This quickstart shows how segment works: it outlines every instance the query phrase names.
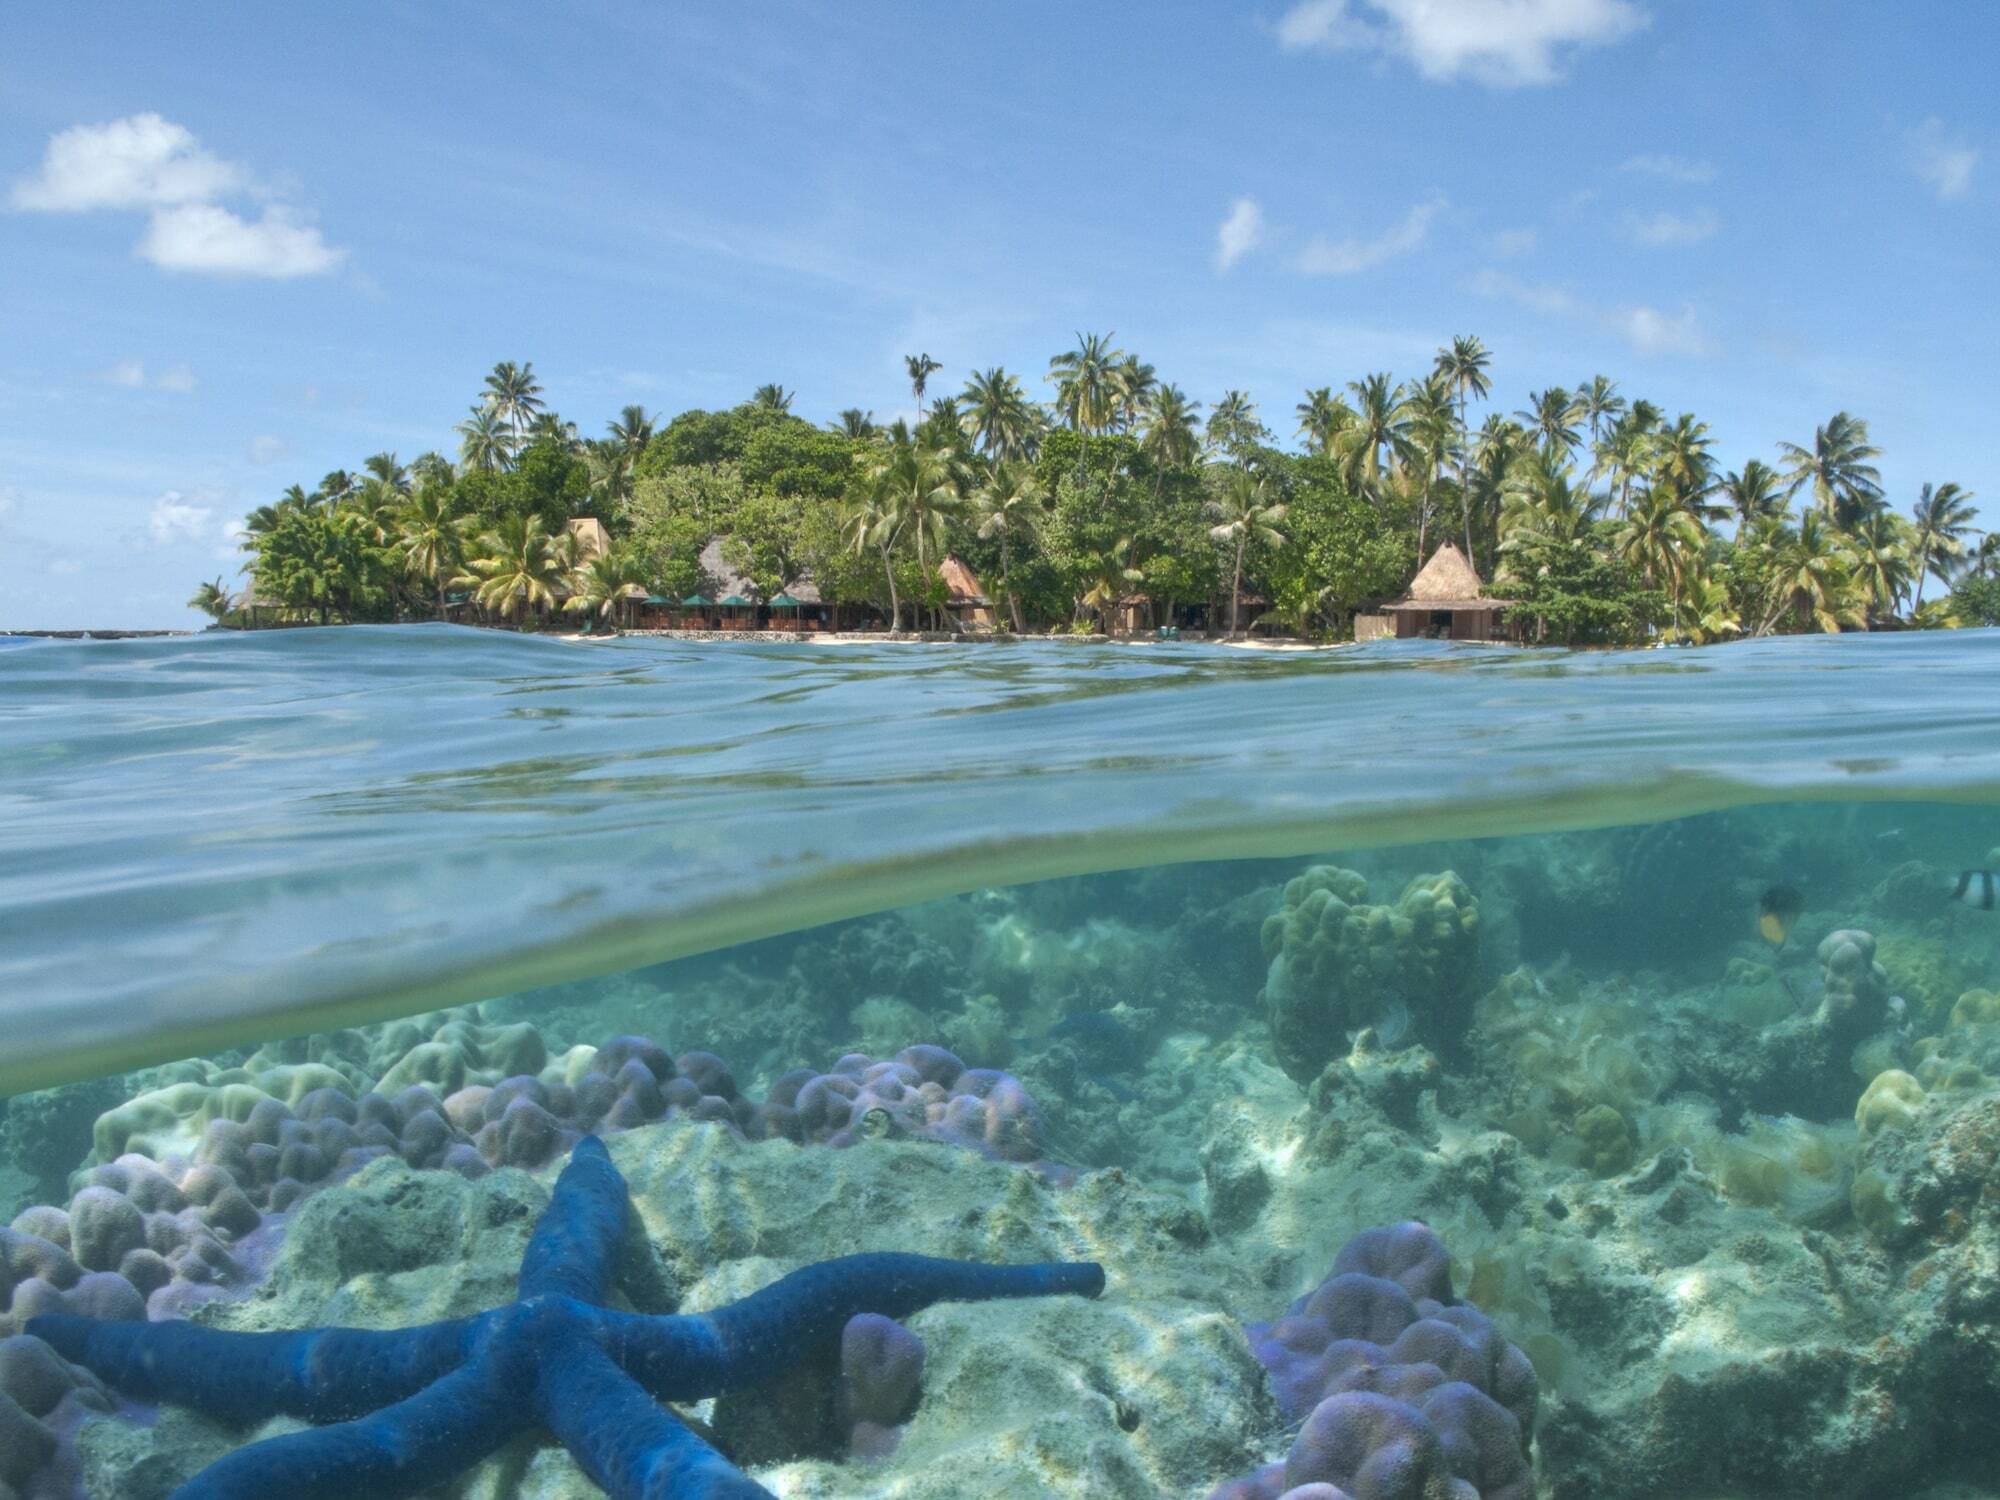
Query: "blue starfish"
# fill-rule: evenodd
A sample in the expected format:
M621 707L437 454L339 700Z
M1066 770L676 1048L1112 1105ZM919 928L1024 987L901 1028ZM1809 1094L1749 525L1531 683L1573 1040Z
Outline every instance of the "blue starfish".
M239 1424L288 1413L324 1425L245 1446L192 1477L170 1500L333 1500L406 1496L451 1477L534 1424L547 1429L615 1500L772 1500L772 1496L661 1405L759 1386L835 1346L848 1319L866 1311L901 1318L935 1302L1102 1292L1102 1266L1083 1262L998 1266L893 1253L851 1255L804 1268L747 1297L703 1315L643 1316L606 1308L630 1210L626 1185L597 1137L577 1145L524 1252L517 1301L484 1314L405 1330L320 1329L285 1333L229 1333L180 1322L115 1322L52 1314L31 1319L26 1330L133 1397L184 1404Z

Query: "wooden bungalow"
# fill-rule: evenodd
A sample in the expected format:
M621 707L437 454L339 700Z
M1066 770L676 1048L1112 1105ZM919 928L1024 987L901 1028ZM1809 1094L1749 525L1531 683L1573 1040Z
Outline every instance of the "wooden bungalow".
M1442 544L1418 573L1405 597L1382 608L1397 638L1424 638L1481 641L1507 639L1511 634L1503 624L1503 612L1513 601L1487 596L1483 583L1463 553L1451 541Z

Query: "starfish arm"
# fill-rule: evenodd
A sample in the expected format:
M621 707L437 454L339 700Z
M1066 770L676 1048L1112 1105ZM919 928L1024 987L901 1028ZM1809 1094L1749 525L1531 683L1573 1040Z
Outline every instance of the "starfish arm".
M576 1338L539 1361L536 1385L537 1407L543 1423L613 1500L775 1500L770 1492L747 1477L691 1429L652 1400L594 1342Z
M750 1296L706 1314L648 1318L606 1311L596 1314L601 1335L616 1361L653 1394L667 1400L690 1400L763 1383L784 1372L801 1357L833 1343L852 1316L869 1312L900 1319L936 1302L1061 1295L1098 1296L1104 1287L1103 1267L1093 1262L993 1265L895 1253L874 1253L843 1257L801 1268Z
M504 1444L521 1429L518 1410L498 1391L491 1366L481 1361L452 1372L415 1395L358 1420L317 1427L253 1443L210 1465L173 1492L169 1500L352 1500L397 1500L449 1479Z
M591 1135L578 1142L556 1185L550 1204L539 1219L523 1259L519 1277L519 1296L558 1295L602 1305L608 1294L624 1240L629 1204L627 1187L600 1139Z
M231 1422L254 1422L282 1413L321 1422L345 1419L410 1396L459 1363L475 1320L461 1320L402 1330L379 1331L335 1328L291 1333L224 1332L176 1320L157 1322L105 1321L67 1314L46 1314L30 1320L27 1331L131 1397L186 1405Z

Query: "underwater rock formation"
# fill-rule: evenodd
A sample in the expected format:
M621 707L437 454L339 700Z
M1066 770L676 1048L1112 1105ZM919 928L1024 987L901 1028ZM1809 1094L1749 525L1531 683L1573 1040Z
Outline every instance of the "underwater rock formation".
M1363 1231L1343 1246L1327 1279L1276 1321L1247 1328L1253 1350L1269 1372L1282 1411L1303 1426L1287 1459L1215 1490L1209 1500L1322 1500L1330 1493L1368 1500L1533 1500L1533 1479L1528 1457L1539 1392L1535 1369L1477 1308L1454 1297L1449 1253L1428 1226L1412 1221Z
M587 1136L579 1143L525 1249L515 1303L471 1319L384 1332L334 1328L264 1336L214 1331L182 1322L108 1322L56 1313L32 1319L32 1335L139 1399L191 1405L240 1423L286 1414L325 1424L241 1447L196 1477L190 1488L208 1500L254 1500L278 1492L304 1500L342 1500L357 1493L408 1494L475 1464L531 1422L551 1432L616 1500L674 1495L693 1500L769 1500L769 1495L697 1433L656 1405L765 1384L843 1333L859 1315L905 1316L938 1301L1099 1294L1105 1278L1096 1263L992 1265L886 1253L839 1258L802 1269L749 1296L700 1316L644 1317L608 1307L631 1213L627 1188L600 1140ZM855 1367L876 1373L881 1395L898 1386L897 1373L863 1353Z
M1329 1061L1345 1052L1353 1032L1374 1026L1384 1046L1397 1046L1406 1035L1442 1051L1457 1047L1467 1022L1479 974L1479 913L1471 892L1455 873L1419 876L1409 882L1393 906L1368 904L1368 883L1353 870L1315 865L1285 884L1280 909L1264 922L1260 940L1269 965L1262 997L1280 1066L1302 1085L1309 1084Z

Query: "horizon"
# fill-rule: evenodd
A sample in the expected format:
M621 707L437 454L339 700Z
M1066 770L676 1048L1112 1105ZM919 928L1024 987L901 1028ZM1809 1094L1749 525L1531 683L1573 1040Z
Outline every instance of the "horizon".
M1890 503L1905 515L1923 482L1958 482L1987 503L2000 483L1985 442L1983 346L1999 328L1987 276L1996 215L1983 60L2000 40L2000 14L1775 3L1726 18L1657 0L1531 0L1516 6L1305 0L1233 17L1179 5L1136 34L1124 17L1056 10L879 18L825 5L725 15L605 5L547 23L468 10L275 14L238 29L215 11L17 17L15 63L0 62L0 241L15 272L0 291L15 337L0 375L0 629L198 628L185 599L203 577L237 578L236 520L285 489L380 452L456 451L453 431L495 360L531 360L554 408L592 436L629 401L656 415L733 405L775 380L815 424L857 406L885 421L915 413L901 356L924 351L942 361L933 396L998 363L1046 400L1045 365L1080 330L1107 332L1205 405L1240 386L1287 448L1302 391L1380 370L1410 378L1455 334L1478 334L1494 353L1492 410L1524 407L1530 390L1607 374L1624 393L1710 422L1723 468L1766 458L1844 409L1868 421Z

